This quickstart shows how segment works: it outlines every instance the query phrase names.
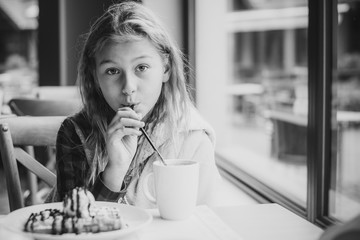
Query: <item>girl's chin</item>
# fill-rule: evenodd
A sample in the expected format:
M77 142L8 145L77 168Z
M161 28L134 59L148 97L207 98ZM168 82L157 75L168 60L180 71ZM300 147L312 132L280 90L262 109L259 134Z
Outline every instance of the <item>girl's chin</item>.
M148 118L149 113L148 112L145 114L141 113L142 117L143 116L141 120L142 121L146 123L146 121Z
M146 123L147 123L147 119L148 119L151 112L152 111L140 111L136 113L141 114L142 118L141 121L145 122Z

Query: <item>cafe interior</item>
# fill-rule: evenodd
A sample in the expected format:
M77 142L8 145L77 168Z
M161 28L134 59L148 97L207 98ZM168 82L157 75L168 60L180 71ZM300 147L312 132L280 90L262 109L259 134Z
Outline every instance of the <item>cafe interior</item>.
M360 0L141 0L136 2L149 8L164 23L165 27L184 55L189 65L186 81L195 107L216 132L215 161L223 181L218 190L219 200L213 206L196 206L193 215L185 221L167 221L156 209L142 210L151 217L137 228L129 225L128 232L114 231L113 235L104 235L103 239L254 239L349 240L360 239L360 167L358 142L360 138L360 30ZM56 133L65 117L75 114L83 108L77 80L77 65L84 35L94 21L112 4L122 0L0 0L0 148L1 153L0 172L0 239L12 236L16 239L48 239L41 236L14 232L5 225L31 207L42 207L47 194L56 183L55 146ZM41 167L41 177L33 174ZM80 233L73 239L84 239ZM17 182L19 189L12 188Z

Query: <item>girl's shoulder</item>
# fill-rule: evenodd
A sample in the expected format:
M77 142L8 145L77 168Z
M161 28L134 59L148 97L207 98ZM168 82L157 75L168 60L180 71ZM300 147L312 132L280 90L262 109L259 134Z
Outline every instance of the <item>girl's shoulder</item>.
M90 133L91 127L91 123L84 110L79 112L66 118L65 119L62 124L62 128L71 131L81 131L83 135L87 135Z
M206 137L210 140L213 145L215 145L216 137L216 136L215 132L213 128L203 117L195 107L190 109L190 116L188 124L188 131L190 132L190 136L193 135L201 135Z
M79 125L90 125L90 121L88 117L87 116L86 112L83 110L79 111L79 112L69 116L65 118L64 123L69 123L74 122L78 124Z

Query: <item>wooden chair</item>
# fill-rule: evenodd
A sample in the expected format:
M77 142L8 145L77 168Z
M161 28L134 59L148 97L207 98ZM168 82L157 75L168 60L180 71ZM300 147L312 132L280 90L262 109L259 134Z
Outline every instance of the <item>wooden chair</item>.
M19 116L67 116L73 114L77 112L81 109L81 105L79 101L73 100L52 100L25 98L15 98L10 100L8 104L13 113Z
M13 113L19 116L68 116L73 114L77 112L81 109L82 105L79 98L72 97L68 97L63 90L58 92L65 94L63 99L55 98L51 99L23 98L15 98L10 100L8 104ZM49 169L53 169L55 166L54 148L47 148L46 155L38 146L35 150L34 147L27 146L25 149L29 154L35 157L36 155L39 159L46 158L47 166ZM38 188L36 176L35 177L30 171L28 174L28 178L30 189L30 193L34 193L38 192ZM34 204L38 202L38 197L33 194L30 194L28 200L30 204ZM50 88L53 89L52 94L54 95L55 89L59 90L64 88L58 87L54 87ZM70 88L74 91L75 91L75 88ZM39 157L39 152L41 154Z
M65 99L70 100L75 100L79 102L81 102L81 98L80 94L79 87L75 85L71 85L73 86L39 86L34 89L35 94L38 99L57 100L63 100Z
M4 173L6 181L10 210L11 211L24 207L24 198L20 183L19 171L17 165L18 160L24 167L32 172L51 187L56 184L56 175L48 169L20 147L18 146L55 146L57 133L60 126L65 117L61 117L17 117L0 119L0 150L4 168Z

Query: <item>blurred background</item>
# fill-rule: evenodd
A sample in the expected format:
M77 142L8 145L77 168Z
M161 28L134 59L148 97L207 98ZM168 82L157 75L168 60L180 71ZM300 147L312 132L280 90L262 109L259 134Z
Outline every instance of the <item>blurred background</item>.
M142 0L143 4L151 8L163 21L174 39L187 57L193 71L189 75L189 83L196 106L217 132L216 156L218 165L224 177L235 186L231 191L238 191L248 196L238 200L238 204L253 202L277 202L321 226L325 226L331 223L345 221L360 213L360 167L358 142L360 135L360 0L329 0L330 27L317 18L311 18L309 12L321 11L316 4L303 0ZM1 115L14 114L8 105L8 101L19 96L33 98L39 97L39 88L53 86L72 87L76 85L76 68L82 34L86 33L90 25L114 0L0 0L0 97ZM318 41L331 42L330 47L324 47L322 57L315 51L310 51L310 45ZM308 63L313 59L318 59L319 66L330 64L329 74L322 75ZM329 132L320 141L320 147L313 143L311 136L319 132L319 128ZM310 124L317 110L327 112L315 129ZM323 40L313 31L309 31L309 26L318 26L328 38ZM316 148L321 148L324 154L317 154ZM316 104L323 101L325 87L325 104ZM6 186L2 178L0 186ZM6 195L0 200L7 201Z

